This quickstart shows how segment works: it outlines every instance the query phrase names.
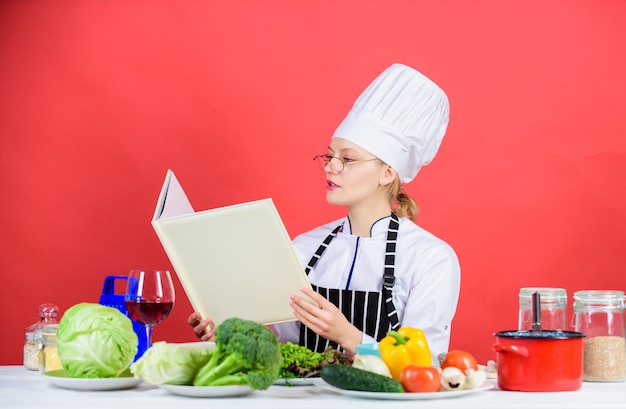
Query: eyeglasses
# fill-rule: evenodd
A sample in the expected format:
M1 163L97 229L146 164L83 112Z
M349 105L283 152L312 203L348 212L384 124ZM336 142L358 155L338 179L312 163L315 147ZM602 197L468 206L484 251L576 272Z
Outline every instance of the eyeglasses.
M341 173L344 169L346 165L348 165L370 161L379 160L378 158L374 158L361 160L356 160L348 158L344 158L336 157L326 154L322 155L317 155L312 159L317 162L321 170L326 170L327 165L330 165L330 170L334 173Z

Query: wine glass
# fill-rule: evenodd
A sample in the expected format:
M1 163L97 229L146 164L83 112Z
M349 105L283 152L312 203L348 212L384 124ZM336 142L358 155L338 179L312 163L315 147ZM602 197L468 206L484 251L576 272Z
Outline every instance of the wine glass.
M145 325L146 341L146 350L152 346L152 327L163 321L169 314L173 307L175 299L175 293L169 270L131 270L127 281L124 299L126 308L129 314L132 319Z

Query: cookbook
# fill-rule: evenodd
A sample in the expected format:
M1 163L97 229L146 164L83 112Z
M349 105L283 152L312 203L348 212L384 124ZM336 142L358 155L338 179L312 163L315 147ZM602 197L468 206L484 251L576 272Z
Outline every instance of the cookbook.
M303 295L300 289L311 286L292 245L291 240L273 202L270 198L196 212L172 170L168 170L161 190L152 221L152 225L193 308L205 318L210 317L217 326L228 318L237 317L265 324L271 324L296 320L289 305L291 294Z

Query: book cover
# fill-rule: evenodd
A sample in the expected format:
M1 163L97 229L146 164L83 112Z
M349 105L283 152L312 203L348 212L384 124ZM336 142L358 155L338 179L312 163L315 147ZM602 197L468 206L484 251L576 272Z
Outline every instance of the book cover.
M271 324L296 320L289 303L291 294L301 294L302 288L311 286L293 248L290 238L273 202L270 198L197 212L193 208L180 184L172 171L168 170L155 210L152 225L193 308L205 318L210 317L217 326L227 318L234 317L251 320L264 324Z

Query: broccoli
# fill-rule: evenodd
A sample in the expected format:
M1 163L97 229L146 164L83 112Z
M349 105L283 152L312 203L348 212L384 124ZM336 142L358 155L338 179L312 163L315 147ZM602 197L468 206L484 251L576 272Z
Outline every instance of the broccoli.
M278 377L282 356L277 338L268 328L261 324L238 318L230 318L221 323L215 330L215 343L216 347L209 361L198 371L193 382L194 386L216 386L242 384L248 384L252 389L264 390L273 384Z

